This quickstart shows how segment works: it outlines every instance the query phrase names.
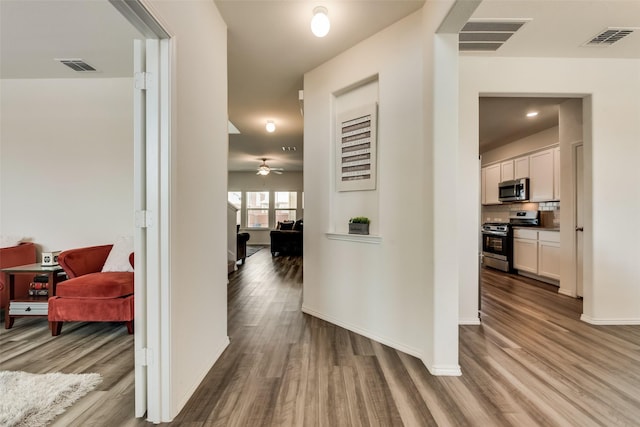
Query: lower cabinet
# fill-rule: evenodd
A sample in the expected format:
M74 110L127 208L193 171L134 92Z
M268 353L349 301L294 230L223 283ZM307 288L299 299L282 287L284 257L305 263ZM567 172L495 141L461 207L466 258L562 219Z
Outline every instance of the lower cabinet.
M537 261L538 263L538 250L537 235L535 239L523 238L517 238L514 236L513 252L514 256L513 266L516 270L530 272L528 273L537 274L538 270Z
M529 229L514 229L513 254L514 258L513 265L516 270L556 280L560 280L560 233L557 231L541 231Z
M551 278L556 280L560 280L560 251L559 232L544 231L540 231L538 238L538 275L545 277Z

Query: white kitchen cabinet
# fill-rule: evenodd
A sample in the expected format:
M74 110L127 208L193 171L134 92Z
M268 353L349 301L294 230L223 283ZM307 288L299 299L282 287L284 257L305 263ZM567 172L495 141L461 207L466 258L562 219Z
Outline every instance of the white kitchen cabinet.
M514 159L514 179L523 178L529 178L529 156L525 156L518 158Z
M532 202L541 202L554 200L554 149L549 149L530 155L530 194L529 200Z
M559 232L551 231L540 231L538 237L538 275L556 280L560 280L560 239Z
M507 160L509 161L502 162L501 165L501 180L500 182L504 181L513 180L514 178L514 161L512 160Z
M498 185L501 180L501 164L496 164L482 168L482 204L499 204L499 194Z
M524 272L559 281L560 279L560 235L559 231L538 230L530 229L519 229L514 229L513 250L513 267L520 272Z
M538 274L538 251L537 230L515 229L514 231L513 248L513 267L517 270L527 272L534 274Z

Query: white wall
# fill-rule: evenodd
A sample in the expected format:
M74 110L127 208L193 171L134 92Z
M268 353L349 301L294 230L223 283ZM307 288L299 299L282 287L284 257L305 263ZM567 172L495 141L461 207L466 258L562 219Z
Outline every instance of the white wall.
M305 219L304 264L305 274L303 311L324 319L422 358L428 368L437 373L459 372L457 361L457 283L441 283L451 288L455 295L446 290L439 296L434 295L433 253L439 249L430 239L433 203L431 186L435 178L430 170L433 144L435 133L426 134L425 120L429 121L434 108L425 109L425 103L435 104L432 86L435 79L431 65L425 70L425 55L430 65L434 60L434 31L448 9L440 2L400 21L305 75ZM365 82L377 75L378 86L378 232L382 242L370 243L329 239L327 232L338 232L332 207L342 197L333 190L335 151L335 96L361 82ZM436 301L443 303L435 309Z
M491 150L481 153L482 157L482 166L492 163L512 158L541 149L546 148L559 142L559 127L557 126L542 131L514 141Z
M285 172L280 175L272 173L266 176L262 176L258 175L254 172L229 172L228 177L228 191L298 191L298 201L297 218L303 218L304 213L302 208L303 176L302 172L293 171ZM246 217L243 217L242 222L243 226L241 231L250 233L249 245L270 245L270 229L258 229L246 228ZM241 211L241 215L246 216L245 205Z
M228 149L227 126L227 84L226 27L213 1L153 1L149 8L174 38L172 48L172 136L170 214L170 278L171 286L169 308L171 334L162 338L170 341L170 385L171 391L170 418L176 416L227 345L227 267L226 263L227 219L227 165Z
M79 79L0 79L1 96L0 171L0 233L25 237L37 244L40 250L62 250L84 246L112 243L119 235L133 235L133 147L132 78L108 79Z
M640 265L637 261L638 257L637 243L640 239L640 229L630 225L630 219L640 216L640 186L628 184L640 182L640 170L637 166L637 160L640 156L640 120L640 97L631 95L640 93L640 61L614 59L498 58L462 56L460 60L461 110L461 149L470 152L477 152L478 96L485 93L526 95L539 93L552 96L587 96L583 105L585 112L585 179L586 205L591 206L592 216L586 215L585 235L584 320L594 323L640 323ZM477 283L462 283L461 299L477 299ZM616 70L616 79L611 78L611 70Z

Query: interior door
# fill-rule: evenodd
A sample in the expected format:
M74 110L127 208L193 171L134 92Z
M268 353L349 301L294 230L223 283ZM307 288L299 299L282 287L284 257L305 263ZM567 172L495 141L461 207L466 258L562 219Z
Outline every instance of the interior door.
M584 207L583 203L584 197L584 187L583 144L575 146L576 176L575 177L576 192L576 222L575 236L576 250L576 290L577 296L582 297L583 293L583 237L584 223L583 219L584 211Z
M135 258L134 262L135 304L135 330L134 335L135 345L135 417L143 417L147 410L147 386L146 352L147 343L146 276L146 221L145 217L146 205L146 99L143 84L140 80L144 78L145 67L145 43L141 40L134 40L134 166L134 193L135 225L134 244Z

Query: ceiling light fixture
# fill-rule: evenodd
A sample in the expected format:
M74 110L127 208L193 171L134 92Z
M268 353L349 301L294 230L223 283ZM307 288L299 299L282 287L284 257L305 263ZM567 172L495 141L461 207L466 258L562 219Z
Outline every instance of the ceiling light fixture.
M330 22L328 16L328 12L326 8L321 6L319 6L313 9L313 17L311 21L311 30L313 34L317 37L321 38L326 36L330 29Z
M272 133L274 132L276 128L275 124L272 120L268 120L266 123L266 128L267 132Z
M270 168L266 163L266 158L262 158L263 162L259 167L257 173L257 175L265 176L269 174L270 172Z
M539 113L536 111L532 111L534 112L530 112L525 115L530 118L537 116Z

